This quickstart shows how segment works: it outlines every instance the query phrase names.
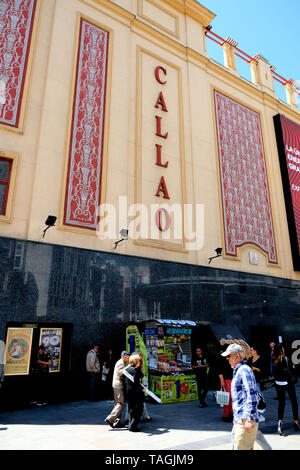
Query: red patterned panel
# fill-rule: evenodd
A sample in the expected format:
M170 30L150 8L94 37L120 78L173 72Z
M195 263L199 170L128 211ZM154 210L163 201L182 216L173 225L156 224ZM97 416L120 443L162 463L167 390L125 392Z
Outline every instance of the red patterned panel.
M259 114L220 93L215 91L215 102L219 155L224 224L226 254L236 256L236 248L248 243L256 245L268 254L269 263L278 263L277 257L269 194L260 118Z
M69 162L64 221L65 224L95 230L97 226L97 209L100 203L103 134L105 103L106 75L107 65L108 33L85 20L81 20L77 64L77 71L74 95L72 126L70 140Z
M1 89L0 112L0 123L14 127L18 127L21 106L29 52L36 5L36 0L0 0L0 81Z

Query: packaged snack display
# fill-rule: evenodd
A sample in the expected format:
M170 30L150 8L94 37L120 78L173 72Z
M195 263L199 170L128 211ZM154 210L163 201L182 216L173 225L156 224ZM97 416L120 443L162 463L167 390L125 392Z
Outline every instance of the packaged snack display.
M127 344L129 352L140 352L143 359L144 372L146 376L149 389L154 393L161 398L161 403L168 403L192 400L198 399L196 380L195 376L191 367L192 355L192 347L191 342L192 330L197 326L195 322L180 320L151 320L129 325L126 330L127 336Z

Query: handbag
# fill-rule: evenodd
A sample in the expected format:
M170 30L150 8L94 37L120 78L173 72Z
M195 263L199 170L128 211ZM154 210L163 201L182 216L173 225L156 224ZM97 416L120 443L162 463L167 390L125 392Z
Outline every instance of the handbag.
M220 391L216 391L216 393L215 395L217 404L221 405L226 406L229 404L230 394L229 392Z
M287 366L286 371L287 375L287 379L288 383L296 385L298 381L298 379L293 370L290 369L289 363L286 357L285 358Z
M297 385L298 379L298 378L293 372L289 371L290 375L289 379L288 377L288 382L295 385L296 383Z
M273 387L274 385L275 387L275 381L273 376L266 376L268 377L261 378L260 382L261 390L263 391Z
M257 407L258 411L262 411L265 410L267 406L260 392L257 392L258 398L258 403Z

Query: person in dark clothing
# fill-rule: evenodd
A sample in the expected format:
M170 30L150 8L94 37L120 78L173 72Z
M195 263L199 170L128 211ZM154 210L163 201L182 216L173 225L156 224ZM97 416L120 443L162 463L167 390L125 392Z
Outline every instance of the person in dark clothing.
M34 371L36 380L35 383L35 388L37 395L37 401L31 403L37 406L43 406L47 405L48 383L49 371L49 367L51 364L50 358L43 345L39 345L37 358L34 365Z
M203 408L209 406L205 403L205 399L208 392L208 381L209 365L206 358L203 353L201 348L197 346L196 350L196 354L195 358L192 362L191 366L195 373L197 385L199 401L200 403L200 408Z
M89 401L92 402L98 401L97 393L98 387L100 380L99 381L100 376L101 368L99 357L99 351L100 349L98 344L94 344L92 349L88 353L86 359L86 369L90 377L90 392Z
M0 393L1 395L1 390L3 386L4 378L4 363L3 365L0 361ZM0 400L0 411L1 409L1 401L3 400Z
M294 427L295 431L300 431L299 425L298 412L298 406L296 394L294 385L291 381L290 363L288 358L285 356L285 352L282 344L277 344L274 348L272 359L274 365L273 368L273 373L277 390L278 398L278 425L277 429L279 435L283 435L283 420L285 405L285 397L287 391L291 401L294 420Z
M128 429L133 432L138 432L141 430L138 426L143 411L144 395L145 390L142 386L142 380L144 375L141 369L141 360L139 354L131 354L129 361L129 366L126 370L134 379L133 383L131 380L127 379L127 397L129 420Z
M274 350L274 348L276 343L275 342L271 342L269 346L270 348L270 374L273 375L273 370L274 364L272 358Z
M106 375L104 388L105 388L105 398L110 398L108 399L113 400L113 391L112 384L114 368L115 364L117 360L113 353L112 349L109 349L107 356L106 356L103 364L102 375L105 375ZM104 372L108 373L104 374Z
M233 418L232 400L231 395L231 384L233 376L233 370L227 360L222 357L218 364L218 374L220 381L221 389L229 393L230 397L228 405L224 405L223 407L222 420L228 422L232 422Z
M254 374L256 382L256 389L262 396L264 400L264 397L261 390L261 386L260 384L261 380L266 374L266 369L267 367L266 363L259 353L257 346L253 345L250 349L250 351L251 357L248 359L247 364L252 370ZM263 411L259 411L259 422L264 422L265 420L265 410L261 410Z

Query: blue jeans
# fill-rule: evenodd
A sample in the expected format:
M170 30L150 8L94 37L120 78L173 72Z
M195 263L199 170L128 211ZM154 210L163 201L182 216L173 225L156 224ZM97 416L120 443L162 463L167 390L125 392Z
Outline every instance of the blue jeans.
M96 401L96 393L97 381L99 374L91 372L89 372L90 378L90 401Z

